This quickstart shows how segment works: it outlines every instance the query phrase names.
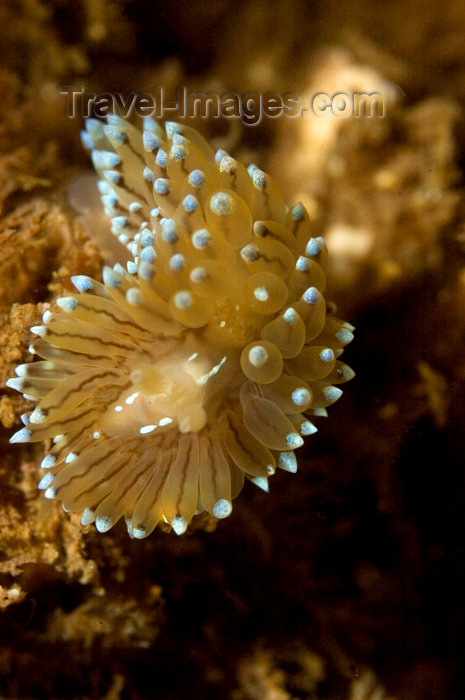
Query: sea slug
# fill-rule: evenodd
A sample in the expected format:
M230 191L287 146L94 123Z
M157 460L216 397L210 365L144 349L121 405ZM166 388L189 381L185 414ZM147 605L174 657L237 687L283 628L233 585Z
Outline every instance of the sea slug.
M353 371L339 360L343 347L352 340L353 327L337 318L324 296L329 259L323 238L312 235L313 227L301 203L288 210L276 181L255 166L246 167L221 150L215 153L195 129L169 121L164 128L146 118L143 131L113 115L105 125L94 118L87 121L82 140L100 177L99 187L105 212L111 217L113 232L132 254L126 269L120 264L103 269L103 283L82 275L71 278L78 293L58 299L56 311L44 313L43 325L31 328L37 337L30 350L43 359L19 366L7 385L38 402L33 411L21 417L25 426L11 437L11 442L53 441L41 465L46 472L39 485L47 498L60 498L66 511L82 512L82 524L94 523L100 532L106 532L124 515L130 537L146 538L161 520L170 524L177 534L183 533L194 515L205 510L220 519L230 515L233 501L246 477L265 490L276 468L297 472L296 450L315 429L311 417L326 415L326 408L342 395L337 385L352 378Z

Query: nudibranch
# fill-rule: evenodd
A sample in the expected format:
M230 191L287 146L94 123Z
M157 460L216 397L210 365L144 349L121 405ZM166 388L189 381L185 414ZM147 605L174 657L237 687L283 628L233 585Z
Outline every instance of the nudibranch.
M223 150L215 152L194 128L168 121L163 128L151 118L145 120L143 132L127 121L112 115L106 124L90 118L81 136L100 178L98 185L105 213L111 218L112 231L131 253L125 269L121 263L103 269L103 283L82 275L71 278L77 293L57 299L57 310L45 312L42 325L30 329L37 337L29 349L43 359L19 366L7 385L39 403L22 418L24 427L13 435L11 442L47 441L50 448L41 465L46 472L39 485L47 498L60 498L65 511L82 513L82 525L94 522L100 533L108 530L124 515L130 537L144 538L162 521L180 535L196 513L207 511L218 519L227 517L246 477L266 491L276 468L297 472L296 450L316 429L310 419L323 414L343 393L336 385L352 378L353 371L338 359L352 336L353 327L335 316L334 306L324 300L329 257L323 238L312 236L312 224L302 203L288 209L274 179L254 165L247 168Z

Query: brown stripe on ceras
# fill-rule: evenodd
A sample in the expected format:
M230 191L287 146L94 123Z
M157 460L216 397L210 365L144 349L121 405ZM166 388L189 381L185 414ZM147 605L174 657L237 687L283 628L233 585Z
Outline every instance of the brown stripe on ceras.
M269 204L269 195L266 191L266 184L263 190L259 190L264 197L265 199L265 208L270 218L271 218L271 210Z
M73 434L72 439L70 442L63 446L61 448L58 452L57 457L57 462L52 466L54 467L58 466L59 463L65 460L68 453L70 452L74 452L76 448L72 446L75 445L80 437L89 429L93 426L94 418L82 427L78 433ZM88 446L94 443L94 438L87 434L87 443L88 444L84 443L84 447L80 447L80 451L86 450ZM53 450L49 453L52 454Z
M281 258L277 257L268 257L258 249L259 255L259 259L263 260L267 263L272 263L276 262L281 268L285 273L286 271L286 266L282 264ZM285 245L282 241L278 241L283 245Z
M119 502L127 493L137 481L139 479L152 469L153 469L153 462L149 462L140 472L135 470L134 477L129 483L126 488L122 491L118 499ZM131 468L135 467L132 463Z
M119 391L116 393L107 401L104 403L113 403L118 400L123 393L132 386L133 386L133 383L130 379L127 383L120 387L119 386ZM114 386L112 388L116 389L118 387Z
M125 469L129 466L132 467L135 459L131 458L124 464L118 462L116 467L109 473L104 475L99 481L97 481L79 494L79 497L91 493L95 489L104 484L108 481L116 474L122 469L122 465ZM105 496L102 496L99 502L105 498ZM96 464L100 463L100 461L92 465L93 467Z
M292 218L290 222L287 223L287 226L293 235L295 236L296 240L299 234L299 230L302 225L308 225L311 223L308 217L307 211L304 213L307 214L307 218L305 218L305 215L300 219L296 219ZM297 206L299 205L294 205ZM292 221L292 226L291 224Z
M110 318L117 324L123 326L129 326L137 330L141 331L149 337L145 338L148 340L152 336L151 332L144 329L135 322L127 321L122 321L114 314L108 311L101 309L95 309L90 306L87 306L84 299L81 297L77 297L78 306L81 306L90 311L96 314L102 315Z
M215 457L214 446L209 436L207 439L207 452L209 459L210 466L212 467L212 471L211 482L214 494L216 494L216 488L217 484L216 479L218 472L216 465L216 461Z
M271 422L267 422L264 417L264 415L266 416L267 415L265 411L265 414L263 412L263 410L258 409L258 414L265 424L269 427L271 427L273 424ZM264 398L262 397L260 396L260 398Z
M69 486L75 479L81 478L87 475L91 469L97 466L106 460L120 450L121 446L121 441L118 439L118 443L113 450L104 454L101 458L94 462L90 463L84 472L78 474L70 475L67 481L63 482L57 489L56 494L57 494L59 490L65 486ZM95 482L92 487L91 487L85 491L81 492L80 496L81 495L91 490L100 483L107 479L104 479L99 482ZM53 488L53 481L50 487Z
M164 468L164 473L156 491L150 507L158 500L161 493L164 487L169 471L170 467L172 463L172 459ZM139 529L137 528L143 527L143 521L138 523L137 523L134 529ZM163 470L163 461L160 457L160 462L158 468Z
M133 146L129 137L126 132L122 132L124 135L124 139L122 142L136 157L140 161L142 165L142 169L146 167L146 163L143 157L139 153ZM132 190L128 186L124 184L124 175L123 175L118 183L118 186L122 186L129 192L135 196L138 201L139 195ZM125 171L125 160L123 155L119 167L120 173L124 174Z
M132 152L145 166L145 162L138 152L131 143L131 139L125 131L120 130L119 135L117 140L119 141L119 145L128 147ZM121 169L124 164L124 158L121 158L121 162L114 169ZM116 147L116 152L118 151L118 147ZM109 140L111 144L111 139L109 139ZM118 127L115 128L118 129Z
M140 211L130 211L128 207L116 196L116 202L113 206L114 210L120 211L127 215L128 218L137 217L140 221L145 220ZM113 170L117 170L121 166L116 166ZM138 202L138 197L137 200Z
M190 439L187 454L184 463L183 469L182 471L181 488L179 492L178 498L176 502L176 514L180 516L179 508L181 499L184 492L184 485L185 487L187 469L189 462L192 450L193 444L193 439Z
M286 241L277 234L270 230L265 224L263 220L258 220L263 224L263 228L264 232L259 235L256 234L258 239L271 239L283 245L284 245L290 249ZM281 225L285 227L285 223ZM275 223L280 223L279 221ZM291 236L291 232L290 233Z
M230 169L226 171L230 176L231 180L229 184L231 189L237 193L238 195L237 188L237 168L233 165ZM221 170L218 168L221 174L223 174Z
M152 314L152 315L161 317L164 321L171 322L174 320L168 308L165 310L157 308L155 309L150 307L150 300L148 304L141 304L136 306L135 309L139 308L140 309ZM163 340L166 339L170 339L172 336L162 333L156 333L155 332L151 333L151 338ZM165 303L166 303L164 299L160 296L160 300Z
M27 374L23 379L21 386L21 393L24 394L30 393L26 390L31 389L40 389L41 384L37 380L43 379L47 382L53 381L57 383L63 380L53 378L53 377L49 379L45 377L32 377L28 379ZM70 376L74 376L72 373Z
M68 377L76 375L76 373L69 365L65 367L63 364L64 361L59 361L54 359L52 360L41 360L45 362L50 362L56 365L52 368L46 370L46 376L42 376L34 373L34 367L39 363L31 363L27 368L27 373L23 379L28 381L45 379L48 381L52 380L58 382L64 377L58 376L63 374Z
M62 426L68 423L79 420L81 418L89 412L88 410L84 410L82 413L75 415L71 417L65 418L59 421L52 421L49 427L56 426ZM30 427L35 425L39 426L37 432L40 432L40 428L46 427L41 423L37 424L30 424L29 428Z
M235 429L234 425L232 423L229 418L229 416L228 415L226 419L227 419L229 427L230 427L231 431L234 435L238 444L245 453L251 458L253 457L253 453L248 450L243 443L239 438L239 435Z
M56 421L52 422L50 428L52 425L59 426L64 426L68 423L71 423L77 421L85 415L89 413L89 410L84 410L83 412L73 416ZM130 381L121 387L120 391L116 396L112 398L112 402L116 401L122 393L132 385L132 381ZM44 427L42 423L38 424L38 428L37 432Z
M77 433L73 434L71 441L67 445L63 447L60 451L66 450L66 454L71 451L74 451L73 444L75 444L82 435L88 430L90 430L95 423L95 416L89 422L84 424L81 429ZM112 402L116 401L122 393L132 385L130 381L124 385L116 396L112 398ZM88 435L88 441L87 445L83 448L81 447L80 449L87 449L89 445L93 443L95 440ZM57 461L59 461L65 458L60 456ZM80 418L83 414L81 414L76 418ZM75 416L72 420L76 420ZM129 443L135 441L129 441Z
M167 463L164 470L164 474L162 478L158 488L155 495L156 496L155 500L158 500L160 493L163 489L171 467L176 457L176 455L174 455L172 459ZM161 463L159 468L162 469L163 467L163 460L161 460Z
M181 171L185 174L183 175L188 176L189 175L191 171L187 170L185 162L185 158L183 158L176 162L180 162L181 166ZM168 153L167 156L168 158Z
M49 333L51 335L55 335L60 338L79 338L85 341L90 339L94 342L109 347L115 347L127 351L132 349L125 345L119 344L112 341L103 341L101 338L88 336L77 333L62 332L62 333L55 330L48 331L47 329L46 337ZM91 358L96 356L90 355ZM88 355L89 354L83 353L82 354ZM77 354L81 355L81 353Z
M141 162L145 168L146 163L145 162L145 161L136 149L135 150L128 135L124 132L126 137L124 143L133 153ZM123 167L124 165L124 158L123 160Z
M99 360L103 360L108 361L108 354L102 355L96 355L79 351L79 352L58 347L52 345L47 341L48 345L52 348L57 351L57 357L50 359L46 359L43 361L52 362L58 362L67 363L73 365L74 363L73 359L60 358L61 353L68 353L76 358L76 363L81 361L82 356L90 360L94 361ZM32 347L34 348L34 343L31 343ZM71 374L75 374L77 372L71 372Z
M127 185L125 181L124 175L120 173L120 177L117 184L115 186L118 188L123 189L127 192L131 194L133 198L137 201L141 198L141 193L136 191ZM150 207L150 202L145 198L145 203ZM150 187L150 192L151 194L152 184L145 181Z
M83 387L87 384L92 383L97 380L103 378L107 376L113 376L117 377L121 376L121 373L114 370L109 370L107 371L93 376L91 379L87 378L82 381L78 386L71 390L66 393L60 403L54 404L49 405L46 409L42 409L45 416L52 410L60 407L61 404L70 396L74 393L80 392Z

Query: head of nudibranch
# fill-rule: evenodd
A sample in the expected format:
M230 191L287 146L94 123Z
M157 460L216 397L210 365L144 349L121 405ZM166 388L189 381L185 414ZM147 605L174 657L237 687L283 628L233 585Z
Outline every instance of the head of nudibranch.
M353 371L339 360L344 346L351 341L353 327L337 318L324 296L329 257L322 237L312 237L312 225L301 203L288 210L275 180L254 166L246 168L222 150L215 153L194 128L170 122L163 129L151 119L145 120L143 132L119 117L109 117L107 125L90 118L82 137L100 177L99 187L105 212L111 217L112 231L132 254L126 269L120 264L103 269L103 284L85 276L71 278L78 293L57 299L57 312L46 312L41 326L31 328L37 337L30 349L42 360L18 366L8 385L38 403L32 412L22 416L24 427L11 437L11 442L51 441L52 446L41 463L46 472L39 485L47 498L60 498L66 511L82 512L82 524L94 523L104 533L124 515L130 536L143 539L163 520L178 534L182 534L195 514L206 510L218 519L230 515L233 501L246 477L265 490L277 467L289 472L298 470L295 452L316 429L311 418L326 415L326 408L343 393L336 385L352 378Z

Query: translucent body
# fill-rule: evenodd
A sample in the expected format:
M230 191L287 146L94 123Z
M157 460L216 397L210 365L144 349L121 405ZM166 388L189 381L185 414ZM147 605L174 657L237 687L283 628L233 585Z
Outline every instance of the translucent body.
M196 512L206 510L219 519L228 516L245 476L267 491L267 480L278 467L293 473L298 467L294 452L315 429L308 417L318 415L342 393L332 384L349 380L354 373L337 359L352 336L352 328L328 313L324 296L328 260L323 239L312 237L311 224L301 204L288 211L275 181L255 167L247 170L224 152L215 155L197 131L169 122L164 129L147 119L143 133L123 120L111 116L108 127L89 119L83 143L91 149L105 213L111 218L113 234L126 246L132 258L125 270L120 264L103 269L103 284L80 275L72 279L79 294L58 299L58 312L44 316L44 325L32 330L39 336L31 348L43 361L17 367L18 378L9 380L9 386L38 401L36 409L22 418L26 426L12 437L13 442L53 439L54 444L41 465L48 470L40 485L47 497L61 499L66 510L83 511L82 522L106 531L123 515L131 537L146 537L161 520L169 523L181 535Z

